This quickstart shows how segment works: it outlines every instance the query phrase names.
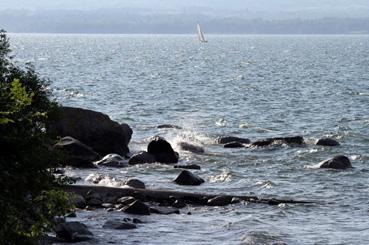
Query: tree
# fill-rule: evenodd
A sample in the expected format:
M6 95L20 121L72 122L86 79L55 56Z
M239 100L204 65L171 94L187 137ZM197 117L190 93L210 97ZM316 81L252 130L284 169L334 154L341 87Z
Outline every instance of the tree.
M1 222L0 229L1 242L5 244L22 244L31 243L52 227L52 220L55 216L65 214L68 208L67 201L67 195L61 190L62 182L53 175L56 159L52 146L55 142L56 138L48 134L46 127L48 121L55 117L58 106L56 102L50 99L51 95L47 88L49 82L40 78L31 66L21 68L14 64L10 55L10 48L9 41L4 31L0 31L0 157L0 185L1 189L0 196L0 218Z

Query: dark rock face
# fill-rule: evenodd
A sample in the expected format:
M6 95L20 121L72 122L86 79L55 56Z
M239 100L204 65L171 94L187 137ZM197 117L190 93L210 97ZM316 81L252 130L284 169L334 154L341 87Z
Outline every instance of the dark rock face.
M178 153L175 152L170 144L164 139L160 137L154 137L152 141L148 144L147 150L150 154L154 155L157 162L164 163L177 163L179 158Z
M119 203L123 205L127 205L132 203L137 200L133 197L129 196L124 196L126 197L122 197L117 200L117 203Z
M232 200L232 197L224 196L216 196L216 197L209 199L207 203L210 206L223 206L231 204Z
M185 207L187 206L185 202L181 200L175 200L172 204L173 207L178 208L180 209Z
M179 142L178 145L179 146L181 150L188 151L194 153L199 153L197 154L203 153L205 152L204 148L200 146L191 144L186 142Z
M233 142L239 142L237 143L248 144L252 142L250 140L246 138L242 138L230 136L225 136L227 137L220 137L216 139L218 140L216 140L218 144L225 144Z
M92 192L88 192L86 196L86 200L88 205L91 206L101 206L101 205L103 202L103 197L98 193L91 191Z
M134 178L130 179L126 181L125 182L124 184L130 187L135 188L145 189L145 185L144 182L141 181L137 179L132 179Z
M158 125L157 128L160 129L170 128L177 129L182 129L182 128L176 125L166 124L160 124L162 125Z
M194 164L191 164L187 165L175 165L174 168L189 169L199 170L202 168L198 165Z
M107 220L103 226L103 228L111 229L124 230L131 229L135 229L138 227L135 224L123 221L113 220Z
M230 143L226 143L224 146L224 148L241 148L246 146L242 143L238 142L232 142Z
M150 208L145 204L138 200L137 200L123 208L123 211L130 214L141 215L150 215Z
M332 158L319 163L319 167L322 168L343 169L352 168L351 162L350 161L348 157L341 155L339 155Z
M184 169L174 181L176 183L180 185L199 185L205 182L203 179L194 174L189 171L185 170Z
M58 238L68 242L77 242L86 241L92 239L93 235L87 228L87 226L79 222L65 222L67 223L62 223L55 226L55 231Z
M316 145L327 146L339 146L340 144L339 142L333 139L329 138L321 138L323 139L319 139L316 143Z
M100 155L91 148L78 140L68 136L61 139L58 143L54 145L55 148L61 150L65 154L65 158L62 164L80 168L93 168L97 167L92 162L100 159Z
M60 112L60 116L59 120L48 125L48 130L53 133L60 136L70 136L83 142L93 148L93 150L102 155L106 155L111 153L115 153L123 156L129 152L128 144L131 138L132 130L127 124L120 124L112 120L105 114L98 112L79 108L67 107L63 107Z
M280 137L268 138L263 140L259 140L252 143L251 146L254 147L258 147L269 146L278 142L281 142L290 145L300 145L304 144L304 140L302 136L294 136L292 137Z
M76 207L79 208L85 208L87 204L85 198L81 195L76 194L72 194L70 198L71 203Z
M101 166L99 165L110 167L126 167L128 166L128 162L121 156L117 154L108 154L104 158L94 163L99 166Z
M156 162L155 156L145 151L141 152L132 156L129 160L128 163L130 165L143 164L148 163L152 163Z

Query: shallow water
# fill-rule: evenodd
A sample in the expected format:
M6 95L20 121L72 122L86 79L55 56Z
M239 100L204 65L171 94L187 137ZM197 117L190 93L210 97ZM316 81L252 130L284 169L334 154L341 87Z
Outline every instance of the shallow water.
M157 188L204 192L265 195L319 201L317 205L292 205L270 206L258 204L240 204L223 207L189 207L190 215L184 209L182 215L152 216L142 218L147 222L139 225L139 229L117 232L100 228L107 217L128 216L120 213L92 212L81 212L76 219L84 221L96 235L94 243L163 244L174 241L184 244L264 244L283 241L289 244L369 244L369 194L367 190L369 183L369 50L369 36L208 36L209 42L204 45L197 42L194 36L177 35L68 35L10 34L12 47L18 63L32 62L41 76L49 78L54 95L62 104L87 108L104 112L116 121L128 123L135 131L130 146L133 153L145 149L149 138L155 135L165 136L175 148L177 142L186 141L202 145L206 152L200 155L179 151L181 163L198 163L203 169L195 172L207 181L199 187L176 186L172 181L181 170L159 164L136 166L122 169L102 168L95 170L68 170L68 174L86 177L93 173L101 173L116 179L117 184L129 177L139 178L145 182L148 188ZM303 135L308 145L301 147L284 146L261 149L225 149L213 142L220 135L233 135L254 140L274 136ZM304 169L304 165L311 165L338 154L349 156L355 169L345 171ZM313 146L316 139L325 136L333 137L342 143L338 148ZM156 126L165 123L180 125L183 129L157 129Z

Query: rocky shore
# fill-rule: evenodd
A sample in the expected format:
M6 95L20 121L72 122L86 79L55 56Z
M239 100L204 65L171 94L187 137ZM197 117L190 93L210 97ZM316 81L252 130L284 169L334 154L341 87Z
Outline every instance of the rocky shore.
M175 168L183 169L173 182L178 185L188 185L194 187L192 192L167 191L148 189L142 181L137 179L127 180L124 188L117 188L98 186L90 186L72 185L65 187L70 196L71 201L75 206L78 214L79 209L87 210L104 209L108 211L118 211L137 216L138 218L122 220L111 220L105 224L103 228L110 229L134 229L139 227L141 215L160 214L179 214L185 206L222 206L240 203L254 203L268 205L292 204L303 205L318 204L320 200L302 200L271 198L261 198L257 196L242 196L222 193L216 194L198 193L195 187L202 184L206 181L191 170L201 170L201 166L197 164L177 165L181 157L165 138L156 135L151 138L146 150L133 155L130 152L129 145L133 131L128 124L115 122L106 115L102 113L79 108L62 107L59 119L49 125L47 129L54 134L60 137L59 143L55 144L54 149L61 152L65 156L60 164L61 167L70 166L74 168L102 168L107 167L122 168L134 165L158 163L171 165ZM276 148L285 146L294 147L306 147L307 144L302 136L289 136L252 140L231 135L218 137L214 143L225 148L244 148L244 150L271 147ZM92 239L94 235L84 224L76 222L68 222L66 217L55 228L56 237L59 241L76 242ZM348 157L339 154L319 163L313 163L305 168L310 169L330 169L343 170L353 168ZM204 147L191 142L179 142L178 147L182 150L194 154L202 154L207 151ZM330 138L323 138L316 141L315 144L324 147L339 147L340 143ZM180 126L164 124L157 127L175 130L182 130Z

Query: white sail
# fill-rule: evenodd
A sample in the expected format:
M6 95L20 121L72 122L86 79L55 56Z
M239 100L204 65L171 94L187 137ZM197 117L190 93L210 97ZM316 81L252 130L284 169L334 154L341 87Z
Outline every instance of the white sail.
M199 24L197 24L197 32L198 38L200 42L207 42L204 37L204 35Z

